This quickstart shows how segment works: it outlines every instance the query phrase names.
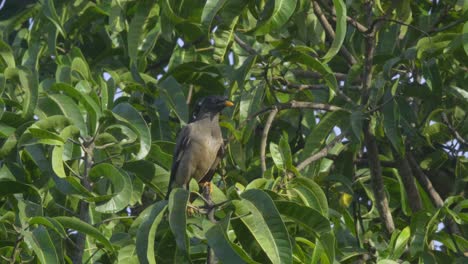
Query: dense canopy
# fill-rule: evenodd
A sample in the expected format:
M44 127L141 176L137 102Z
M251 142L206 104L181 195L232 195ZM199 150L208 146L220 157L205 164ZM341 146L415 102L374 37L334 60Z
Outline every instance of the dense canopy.
M1 262L22 263L254 263L464 263L468 254L468 202L466 196L468 177L468 1L298 0L72 0L5 0L0 3L0 245ZM190 121L190 114L199 99L212 94L228 96L236 105L223 111L220 122L225 140L225 155L213 179L215 219L208 219L202 197L190 203L190 192L177 187L165 201L176 135ZM198 186L191 182L192 196L197 197Z

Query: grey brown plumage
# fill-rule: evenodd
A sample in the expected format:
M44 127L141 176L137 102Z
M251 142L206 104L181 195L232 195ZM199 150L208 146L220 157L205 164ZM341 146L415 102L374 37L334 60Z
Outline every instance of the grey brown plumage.
M210 96L201 100L197 105L193 117L193 121L188 124L182 129L177 137L172 166L170 180L166 197L168 199L171 189L178 187L188 189L189 181L193 178L200 184L211 181L217 167L224 152L223 139L219 123L219 113L227 106L234 105L226 97L220 96Z

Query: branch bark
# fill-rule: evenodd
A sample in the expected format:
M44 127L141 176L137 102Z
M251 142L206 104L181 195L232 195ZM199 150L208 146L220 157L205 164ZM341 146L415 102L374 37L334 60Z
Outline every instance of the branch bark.
M409 204L411 209L414 214L422 209L422 202L420 197L419 192L415 183L413 174L407 158L400 156L397 161L396 166L397 164L398 171L402 179L405 190L407 194Z
M339 142L345 137L345 133L343 133L336 137L328 144L322 149L316 153L306 159L300 163L296 166L297 170L300 171L302 170L310 164L315 161L327 156L330 150Z
M368 156L368 161L371 174L371 181L377 209L378 209L380 217L388 233L391 234L395 229L393 219L391 214L387 197L385 191L382 174L382 170L379 158L379 154L377 145L376 140L374 136L369 129L368 124L364 128L364 134L365 144L367 148Z
M93 156L94 146L94 139L89 140L91 141L86 141L82 144L82 148L84 152L84 171L82 177L81 183L89 192L91 189L91 184L89 180L89 174L92 167L94 163ZM86 236L84 233L78 232L76 242L76 249L71 257L73 263L82 263L83 255L86 243ZM80 211L79 214L79 219L84 222L89 223L89 205L87 201L81 200L79 204Z
M443 200L439 194L434 188L430 180L421 168L418 163L414 157L412 153L408 153L408 160L418 181L429 195L430 198L434 204L437 208L441 208L444 204ZM460 230L457 225L453 219L447 218L444 223L448 229L449 233L454 233L459 235L461 234Z
M260 155L261 161L262 175L265 173L266 169L266 147L268 135L270 129L273 121L278 112L278 108L274 107L272 111L270 113L265 124L265 126L262 135L260 147Z
M333 39L335 38L335 33L332 27L328 21L319 4L317 1L313 1L313 8L314 12L318 18L325 31L330 38ZM341 53L350 65L353 65L357 63L357 61L354 57L346 48L346 47L342 46L340 50Z

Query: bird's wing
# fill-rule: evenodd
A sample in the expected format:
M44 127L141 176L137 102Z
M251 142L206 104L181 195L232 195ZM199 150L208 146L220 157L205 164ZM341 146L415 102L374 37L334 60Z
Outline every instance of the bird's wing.
M211 167L199 182L200 183L208 182L211 181L218 166L220 162L224 155L224 144L221 144L216 157Z
M185 151L190 143L190 137L191 129L189 125L187 125L181 130L177 138L176 144L174 152L172 165L171 170L170 179L167 192L166 199L167 199L169 195L172 188L172 185L175 180L176 174L181 160Z

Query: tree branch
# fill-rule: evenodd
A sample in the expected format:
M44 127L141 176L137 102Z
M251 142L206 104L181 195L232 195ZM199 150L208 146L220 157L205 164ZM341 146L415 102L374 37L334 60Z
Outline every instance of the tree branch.
M93 139L83 142L82 147L84 154L84 169L83 176L81 180L81 184L89 191L91 190L91 184L89 180L89 174L94 162L93 157L93 153L95 145ZM86 240L86 236L83 232L78 232L76 241L76 245L77 249L73 253L71 257L73 263L82 263L83 255L85 248ZM79 203L80 212L79 210L79 219L85 223L89 223L89 203L82 199Z
M407 158L400 156L396 163L398 170L403 182L407 195L409 204L411 209L414 214L419 211L423 208L422 205L421 197L419 196L419 192L417 188L415 183L413 174Z
M260 147L260 157L261 161L262 175L265 173L266 169L266 149L268 134L273 121L278 112L278 108L274 107L272 111L270 113L265 124L264 129L262 135Z
M292 74L293 73L295 77L302 78L310 78L315 79L322 78L323 76L323 75L317 72L302 70L292 70ZM347 74L343 73L336 73L335 71L334 75L337 80L342 81L346 80L347 78Z
M451 124L448 119L447 115L444 113L442 113L442 119L443 123L445 123L456 139L462 146L468 146L468 144L467 140L464 139L459 133Z
M379 154L377 145L375 137L371 132L368 123L364 128L364 134L365 144L367 148L368 156L368 161L371 174L371 180L377 208L382 221L389 235L393 232L395 228L384 186L383 182L382 171L381 165L379 159Z
M321 24L327 34L331 39L335 39L335 32L322 11L320 6L317 1L313 1L313 9ZM354 57L346 48L346 47L342 46L340 49L341 54L342 54L350 65L353 65L357 63L357 61Z
M238 34L234 34L234 40L240 47L246 51L251 55L259 55L257 51L252 47L248 44L244 42L241 38L236 35Z
M414 157L412 153L407 153L407 157L413 172L416 177L418 181L424 189L428 194L430 198L436 207L439 208L443 206L443 200L439 194L434 188L430 180L424 172L420 167L418 163Z
M439 208L443 207L444 203L443 199L441 197L437 191L436 191L427 175L424 172L419 165L412 153L407 153L408 160L415 175L417 179L424 189L429 195L430 198L436 207ZM461 233L455 221L451 218L447 218L444 222L450 234L454 233L460 235ZM454 245L456 242L454 239Z
M296 166L297 170L300 171L302 170L313 162L327 156L329 151L338 143L345 137L346 133L342 133L329 142L325 147L311 156L304 160Z

